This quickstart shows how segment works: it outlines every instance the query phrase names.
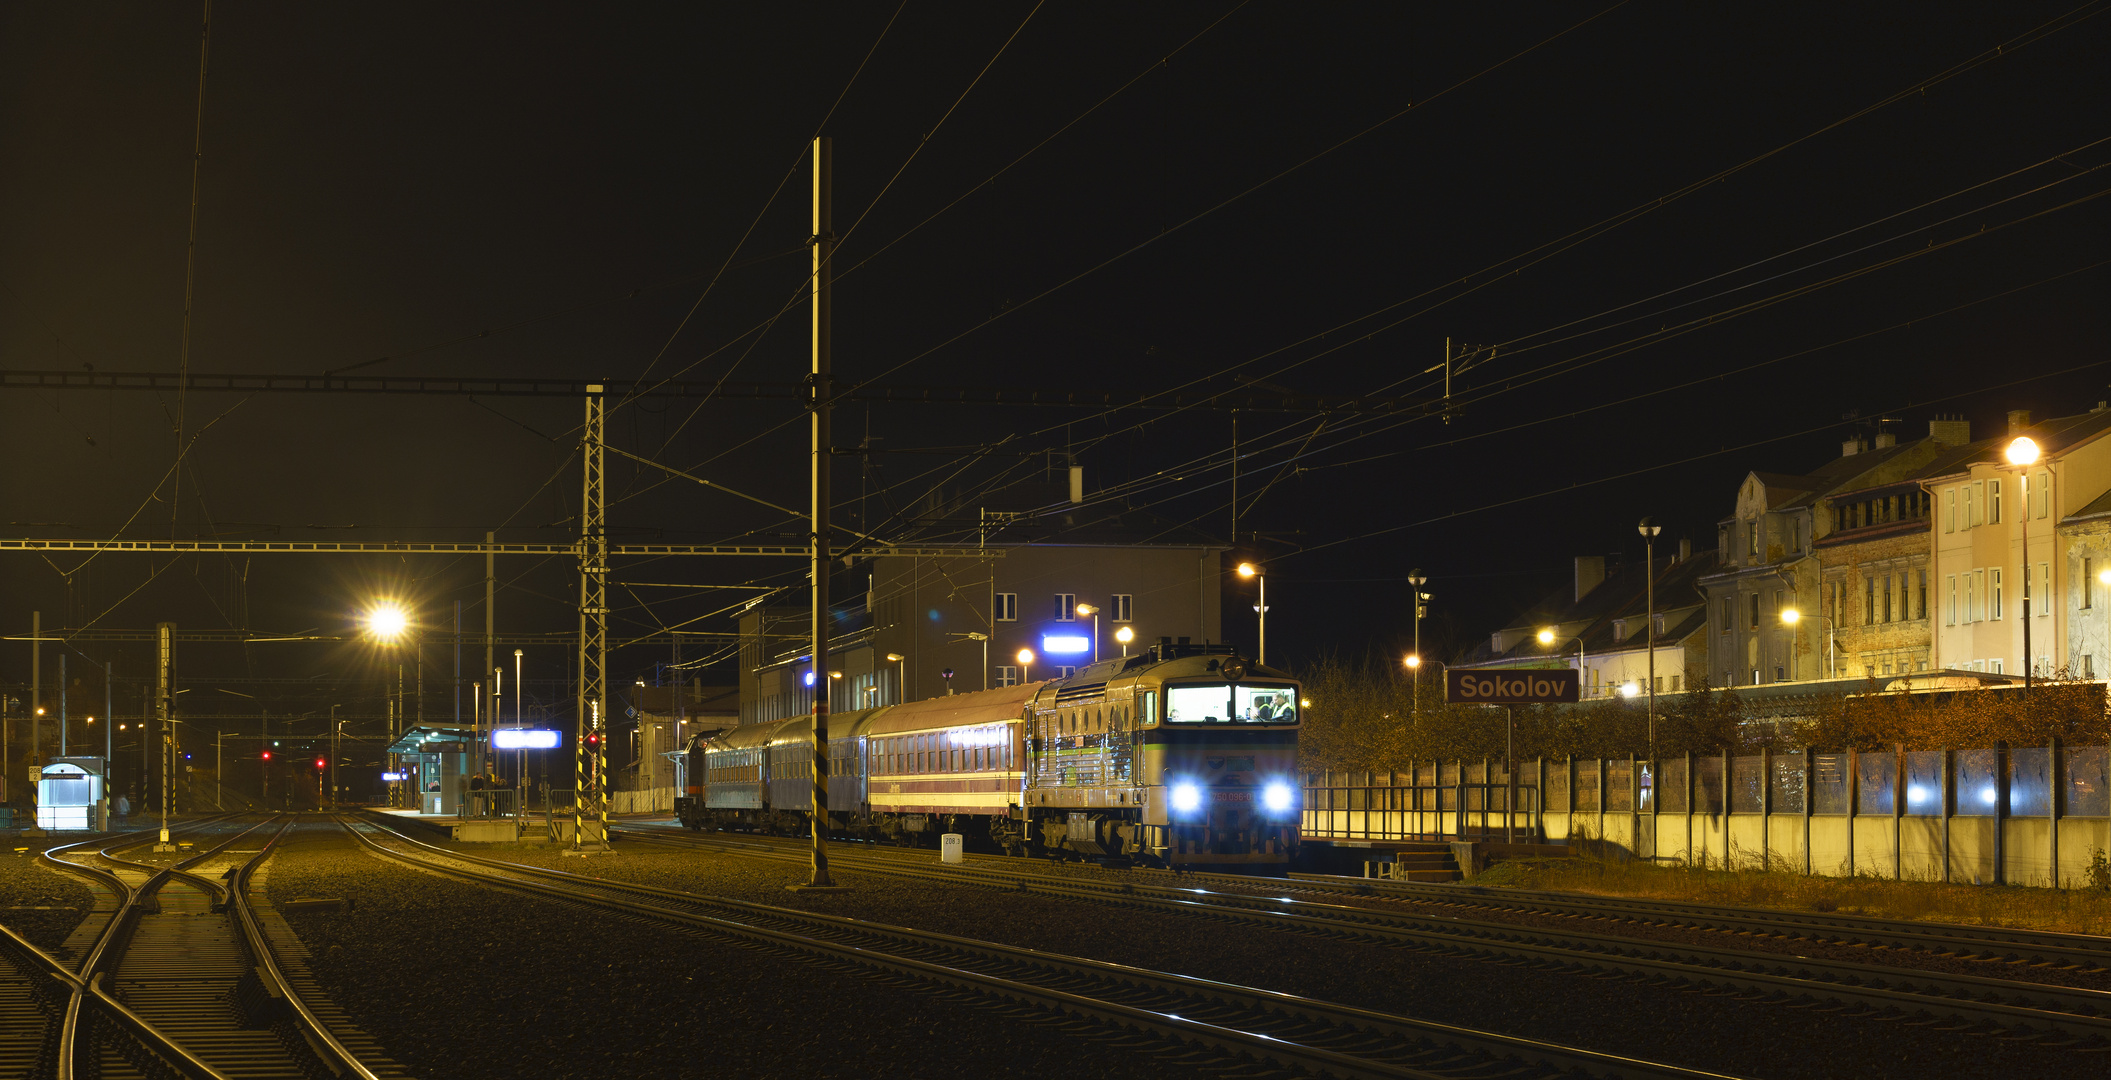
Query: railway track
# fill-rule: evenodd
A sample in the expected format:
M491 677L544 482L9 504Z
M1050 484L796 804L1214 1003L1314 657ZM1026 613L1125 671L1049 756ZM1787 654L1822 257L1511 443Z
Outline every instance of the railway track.
M167 866L126 859L118 853L150 842L153 834L142 833L50 849L44 858L68 872L88 877L118 899L108 918L87 931L90 942L73 965L40 951L10 932L0 937L13 979L0 982L0 1021L5 1021L6 1075L71 1080L80 1077L182 1077L188 1080L231 1080L238 1077L338 1077L373 1080L402 1075L385 1062L351 1052L310 1001L289 982L246 894L246 880L293 824L281 814L242 826L220 820L189 827L186 836L226 824L228 836ZM226 863L225 883L207 876L209 864Z
M992 1004L1019 1018L1081 1027L1126 1046L1198 1064L1252 1071L1257 1061L1276 1071L1347 1077L1413 1078L1516 1077L1701 1078L1713 1074L1370 1011L1293 995L877 923L576 875L437 848L369 821L347 821L344 826L368 851L418 868L561 902L595 907L651 922L802 955L826 965L907 986L936 987L949 996Z
M1173 885L1171 875L1127 882L1058 875L977 861L962 866L850 850L830 855L833 866L882 874L1058 896L1111 905L1177 913L1240 925L1598 975L1618 975L1711 993L1728 993L1800 1007L1834 1008L1948 1030L1980 1030L2082 1050L2111 1050L2111 993L2016 980L1988 978L1817 958L1403 912L1211 888L1190 874ZM787 861L803 861L806 854L774 845L681 836L664 830L627 829L624 836L679 846L714 848ZM1297 884L1305 879L1239 879L1239 886Z

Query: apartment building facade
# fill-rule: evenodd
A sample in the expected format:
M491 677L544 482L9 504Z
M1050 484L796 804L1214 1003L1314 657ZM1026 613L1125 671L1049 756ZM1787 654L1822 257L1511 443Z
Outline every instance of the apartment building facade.
M2007 433L1978 443L1921 480L1934 508L1931 583L1938 618L1934 636L1935 662L1949 669L2008 674L2074 672L2097 663L2094 643L2086 654L2074 634L2079 611L2091 611L2102 595L2098 582L2085 589L2080 581L2102 556L2094 538L2096 517L2088 512L2111 487L2111 410L2101 405L2091 412L2034 423L2027 411L2010 412ZM2011 463L2006 452L2018 437L2029 437L2038 448L2038 459L2024 467Z

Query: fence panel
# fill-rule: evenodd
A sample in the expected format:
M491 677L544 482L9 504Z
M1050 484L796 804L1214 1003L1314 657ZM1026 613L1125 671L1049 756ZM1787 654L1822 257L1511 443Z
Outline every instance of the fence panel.
M1894 804L1897 758L1894 752L1882 751L1860 754L1856 764L1858 813L1875 815L1891 815L1894 811Z
M1657 796L1661 813L1682 814L1688 812L1687 799L1687 760L1680 758L1661 762Z
M1634 809L1631 785L1632 781L1633 763L1628 760L1609 760L1606 764L1606 807L1607 811L1629 812Z
M1756 755L1731 758L1731 767L1729 808L1732 813L1760 813L1764 810L1762 785L1765 781L1762 771L1762 758Z
M1994 816L1999 796L1996 772L1998 753L1995 749L1958 750L1955 755L1955 816Z
M1912 751L1907 754L1907 792L1906 815L1940 817L1943 812L1943 754L1939 751Z
M1772 757L1772 774L1769 780L1771 787L1771 811L1777 813L1799 814L1803 812L1806 793L1805 765L1799 754L1794 757L1778 756Z
M1546 807L1550 812L1567 813L1571 807L1567 761L1555 762L1551 761L1546 763Z
M1640 761L1634 765L1638 773L1636 784L1637 811L1643 813L1655 813L1655 795L1656 775L1650 762Z
M1714 756L1699 757L1694 760L1695 778L1694 786L1696 803L1695 813L1719 815L1724 812L1724 794L1725 788L1722 759Z
M2018 747L2010 751L2010 793L2009 812L2012 817L2049 817L2051 791L2050 750L2044 747Z
M1573 763L1575 767L1574 782L1574 802L1577 812L1596 812L1600 810L1598 778L1598 760L1578 760Z
M1813 755L1814 774L1810 783L1811 813L1817 815L1842 815L1850 813L1849 768L1850 755L1843 753L1819 753Z
M2107 773L2107 764L2111 764L2111 748L2095 746L2063 749L2065 790L2062 814L2069 816L2111 816L2111 773Z

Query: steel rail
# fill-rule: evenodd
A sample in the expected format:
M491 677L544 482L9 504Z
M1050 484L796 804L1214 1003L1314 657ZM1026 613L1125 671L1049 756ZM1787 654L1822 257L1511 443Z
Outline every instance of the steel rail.
M1544 913L1731 932L1762 933L1803 940L1880 945L1947 956L2005 962L2070 965L2083 970L2111 970L2111 939L2086 935L2022 929L1911 921L1645 899L1631 899L1554 891L1495 889L1464 884L1434 885L1356 878L1331 879L1323 875L1297 875L1279 880L1284 888L1342 895L1367 895L1446 905Z
M1604 971L1706 987L1723 987L1791 1000L1838 1000L1886 1010L1951 1016L2042 1037L2057 1034L2111 1044L2111 992L1742 950L1714 949L1671 942L1412 915L1376 909L1151 884L1105 883L982 867L945 867L846 854L833 857L843 868L1089 900L1121 906L1174 911L1242 924L1464 955L1520 960L1560 969ZM791 861L793 855L772 848L728 846L762 857ZM686 838L656 837L661 843L697 843Z
M280 967L276 952L251 907L247 893L250 875L266 860L293 824L291 820L266 843L265 847L238 867L229 882L228 906L248 944L251 958L256 961L256 973L272 999L284 1001L292 1014L290 1018L320 1062L336 1076L368 1080L380 1080L379 1076L345 1046L339 1037L316 1013L312 1004L297 992Z
M1626 1078L1710 1077L1720 1075L1380 1013L1293 995L873 922L566 873L433 847L380 824L362 820L345 826L369 850L419 868L568 902L583 903L894 972L1189 1043L1333 1076L1418 1077L1488 1074L1491 1065L1515 1059L1559 1075L1586 1074ZM1428 1042L1443 1047L1447 1064L1432 1069L1386 1061L1368 1045L1374 1036L1396 1053ZM430 854L399 852L362 831L367 828ZM962 961L997 964L1002 974L961 967ZM1348 1050L1316 1045L1320 1035L1348 1046ZM1043 982L1026 982L1007 975L1036 974ZM1286 1034L1253 1029L1264 1026L1280 1027ZM1474 1057L1470 1063L1456 1060L1461 1051ZM903 948L935 959L902 955ZM1197 1019L1198 1011L1225 1021ZM1069 986L1044 986L1050 978Z

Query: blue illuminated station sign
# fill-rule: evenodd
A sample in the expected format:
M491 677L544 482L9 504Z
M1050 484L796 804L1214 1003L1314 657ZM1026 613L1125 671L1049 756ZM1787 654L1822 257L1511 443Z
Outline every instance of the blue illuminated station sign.
M1576 671L1563 669L1469 670L1449 669L1445 672L1446 703L1501 705L1556 703L1574 703L1580 701L1580 678Z

